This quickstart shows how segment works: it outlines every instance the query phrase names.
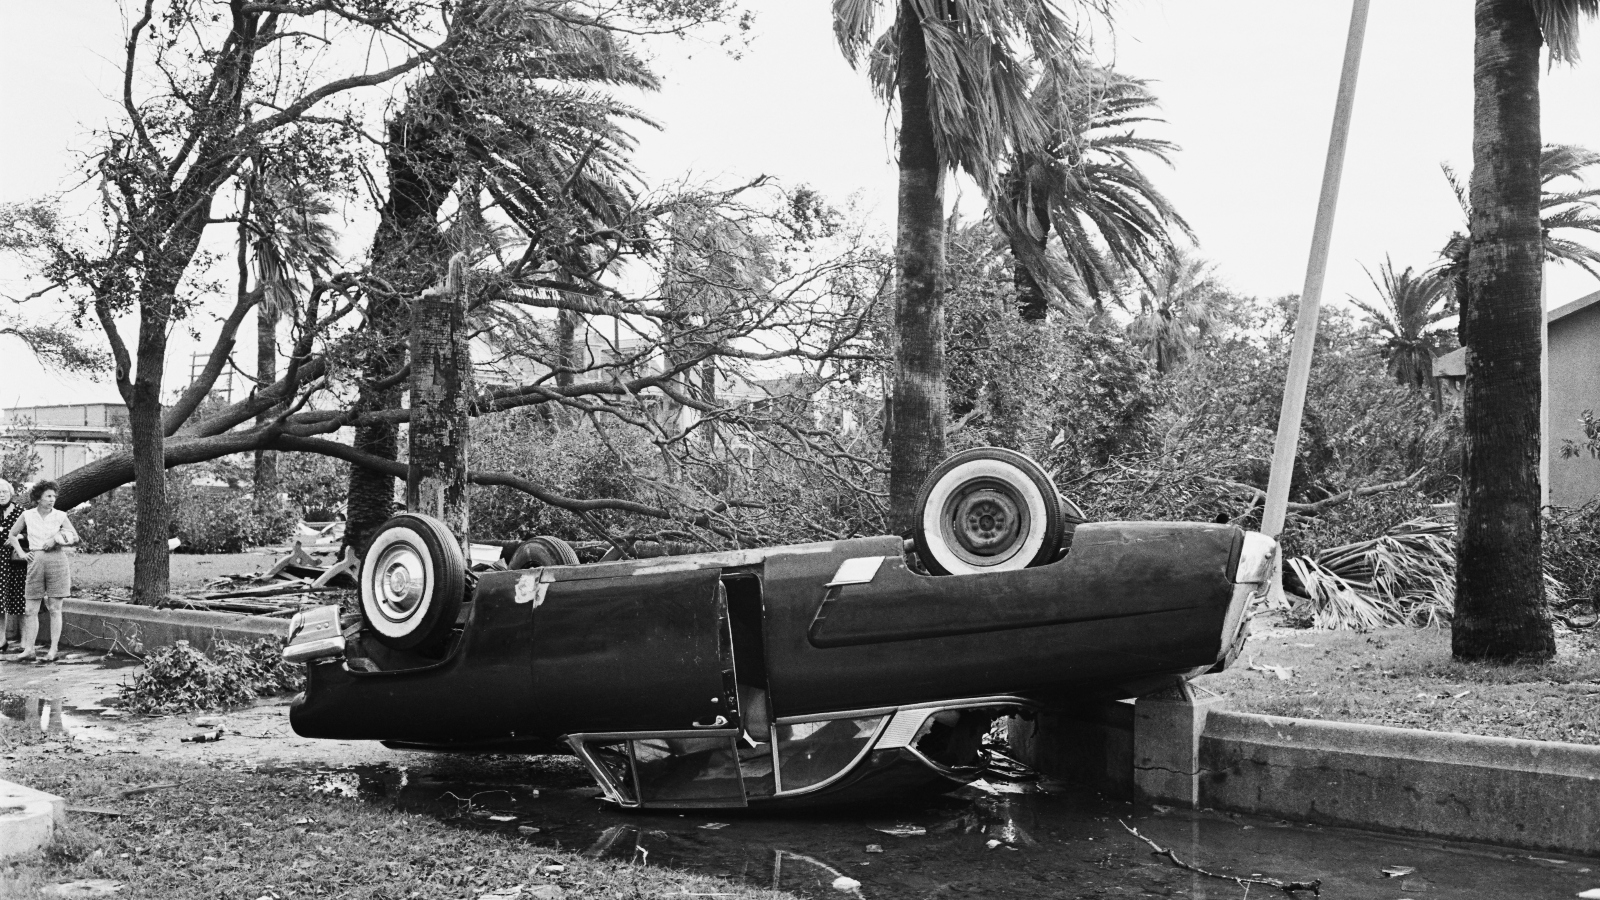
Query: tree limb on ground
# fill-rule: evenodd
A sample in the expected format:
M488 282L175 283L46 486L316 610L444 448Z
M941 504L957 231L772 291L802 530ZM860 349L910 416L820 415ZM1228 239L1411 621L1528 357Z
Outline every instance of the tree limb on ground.
M1289 512L1305 515L1315 515L1328 508L1356 498L1403 489L1414 485L1426 471L1421 469L1404 479L1349 489L1311 503L1289 502L1286 507ZM1236 493L1247 493L1251 495L1247 509L1265 503L1266 492L1252 485L1220 479L1211 479L1216 483Z
M1162 847L1119 818L1119 824L1132 835L1149 845L1154 855L1166 857L1178 867L1214 879L1231 881L1247 889L1251 885L1275 887L1290 895L1303 891L1309 891L1315 896L1320 896L1321 879L1317 879L1307 882L1287 882L1276 878L1258 877L1239 877L1211 872L1196 865L1185 862L1178 858L1172 850Z

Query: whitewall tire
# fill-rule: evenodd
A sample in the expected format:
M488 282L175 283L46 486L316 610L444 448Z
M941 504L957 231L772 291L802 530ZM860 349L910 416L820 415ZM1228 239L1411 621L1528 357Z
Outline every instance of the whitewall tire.
M405 514L390 519L378 531L363 560L359 580L362 611L366 623L380 643L398 650L424 649L443 640L455 623L466 588L466 562L460 547L444 523L427 515Z
M983 447L957 453L933 471L923 485L916 504L915 544L924 565L932 574L953 575L1015 570L1048 563L1056 559L1063 533L1063 507L1048 474L1035 462L1022 454L999 448Z

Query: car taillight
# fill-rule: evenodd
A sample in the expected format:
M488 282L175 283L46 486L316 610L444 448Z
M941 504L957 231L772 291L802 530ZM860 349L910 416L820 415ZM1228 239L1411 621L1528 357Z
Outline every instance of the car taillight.
M345 649L345 641L340 628L339 606L322 606L297 613L291 620L290 634L282 655L286 662L302 662L342 654Z

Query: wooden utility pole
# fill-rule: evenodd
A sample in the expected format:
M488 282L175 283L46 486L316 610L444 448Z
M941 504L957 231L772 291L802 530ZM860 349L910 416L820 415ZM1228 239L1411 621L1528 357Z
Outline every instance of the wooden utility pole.
M1354 0L1318 209L1277 432L1261 532L1275 538L1283 528L1320 311L1321 300L1352 113L1370 0Z

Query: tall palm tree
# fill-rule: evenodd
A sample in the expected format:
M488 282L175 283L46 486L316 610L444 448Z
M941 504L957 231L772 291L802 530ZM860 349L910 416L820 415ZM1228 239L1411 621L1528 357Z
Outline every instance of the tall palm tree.
M1349 301L1367 314L1369 323L1385 340L1382 351L1387 361L1389 371L1399 384L1426 389L1432 384L1432 362L1439 348L1440 336L1431 328L1457 312L1451 305L1448 278L1437 271L1418 274L1410 267L1400 272L1395 271L1391 260L1386 257L1377 277L1365 270L1379 298L1377 303L1370 303L1351 295Z
M277 327L284 314L297 306L303 287L301 275L314 278L329 271L338 251L338 235L331 222L335 209L328 199L303 182L262 173L248 182L248 212L242 227L249 236L260 298L257 308L257 389L263 389L277 380ZM276 451L257 450L254 463L254 497L258 513L275 506L279 483ZM256 420L265 425L282 413L280 407L263 411Z
M1148 282L1175 249L1174 231L1193 240L1189 226L1138 166L1143 156L1168 164L1176 144L1136 134L1137 126L1165 121L1150 113L1158 103L1147 82L1100 67L1087 67L1063 81L1058 70L1047 70L1032 88L1031 99L1045 117L1048 130L1043 144L1018 148L1005 176L1005 200L995 214L1010 242L1020 315L1027 320L1043 320L1058 277L1051 272L1056 263L1046 252L1052 227L1058 237L1064 263L1096 305L1130 272Z
M1056 69L1065 81L1081 44L1077 22L1054 0L860 0L832 0L834 30L842 52L852 66L865 65L879 99L899 106L896 337L891 409L889 526L902 532L912 525L916 495L927 474L944 457L946 419L943 279L944 261L944 181L948 169L967 171L995 207L1002 192L999 167L1015 147L1040 147L1048 134L1048 122L1030 100L1029 87L1039 70ZM1112 0L1073 0L1073 9L1104 13ZM875 23L892 5L893 21L880 35Z
M602 88L619 85L648 90L658 86L646 63L613 31L591 25L572 9L481 0L463 5L457 26L471 35L410 90L406 103L390 121L385 149L390 181L371 252L373 272L392 288L368 296L360 406L370 410L398 408L403 393L399 380L410 322L408 300L438 281L453 253L473 248L458 246L473 228L440 229L439 217L454 193L463 212L477 210L480 189L526 238L530 251L507 267L510 275L551 260L567 274L588 275L591 264L583 250L549 252L572 235L614 222L632 199L630 155L634 144L620 121L646 121L635 111L605 94ZM393 512L394 477L352 466L347 495L346 544L364 552L371 534ZM360 423L353 440L360 451L389 460L398 458L398 428L382 420ZM570 356L574 319L564 314L560 324Z
M1475 0L1474 168L1470 184L1471 238L1461 336L1468 349L1463 410L1464 447L1458 540L1456 607L1452 631L1452 653L1458 660L1547 660L1556 647L1542 580L1539 465L1540 425L1540 361L1543 336L1542 271L1545 243L1541 227L1540 49L1547 43L1552 60L1575 60L1578 20L1600 12L1598 0Z
M1196 344L1215 325L1214 300L1221 289L1213 274L1213 264L1196 254L1179 248L1168 254L1138 292L1139 313L1128 325L1128 336L1137 345L1142 346L1146 357L1154 363L1158 373L1167 374L1185 362Z

